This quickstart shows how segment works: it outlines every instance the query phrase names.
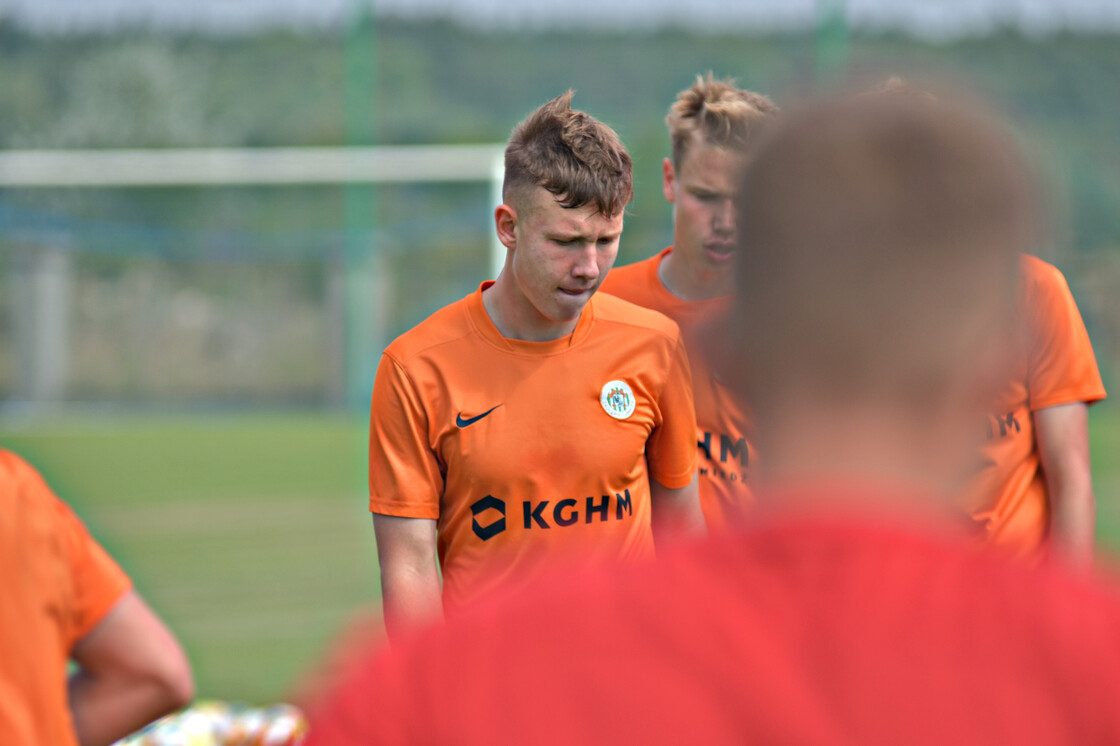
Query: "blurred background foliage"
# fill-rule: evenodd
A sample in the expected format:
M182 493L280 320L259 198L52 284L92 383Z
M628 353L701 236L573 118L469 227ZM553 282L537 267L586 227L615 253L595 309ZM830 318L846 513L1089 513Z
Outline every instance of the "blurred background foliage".
M421 23L382 19L344 34L276 32L230 37L129 32L89 36L34 35L0 24L0 148L204 147L503 142L514 123L542 101L571 87L577 90L576 103L616 127L633 152L642 186L655 183L666 141L662 119L672 96L698 73L710 69L781 101L814 85L818 47L812 34L749 37L666 30L645 33L485 31L434 21ZM1031 138L1054 152L1056 176L1070 187L1072 251L1100 251L1120 244L1120 151L1115 130L1120 99L1120 40L1115 36L1057 35L1033 39L1011 31L936 45L898 36L854 37L849 40L849 70L926 76L932 71L963 79L1004 107ZM373 98L376 114L362 132L346 125L347 46L369 48L375 56L375 79L359 81ZM660 243L666 221L657 189L645 189L628 228L627 257L647 254L646 242ZM300 226L332 220L332 212L308 209L295 215L282 203L274 209Z
M34 34L0 21L0 149L318 146L503 142L515 122L546 99L576 88L575 103L616 127L634 156L636 185L619 261L624 264L647 256L671 241L670 216L660 191L660 161L668 149L663 117L675 94L701 72L711 69L781 102L848 77L871 83L891 74L924 78L932 74L964 82L1010 114L1045 174L1055 213L1055 239L1038 252L1067 271L1109 373L1116 368L1120 281L1115 249L1120 243L1120 75L1120 36L1058 33L1034 39L1013 30L943 43L921 42L899 34L823 36L821 31L754 36L682 31L487 30L440 21L367 17L343 31L273 31L224 35L131 30L85 35ZM0 244L9 256L64 234L66 249L78 256L78 275L96 274L104 282L140 272L137 256L162 264L159 298L190 285L214 263L248 293L259 275L292 287L286 297L307 305L302 358L331 357L320 345L337 321L325 308L324 266L355 244L381 258L377 271L389 274L383 342L488 277L489 195L482 188L435 186L368 189L368 210L354 216L341 185L285 188L0 189ZM84 381L76 364L69 399L210 401L242 397L256 400L331 403L325 364L258 390L218 383L189 389L134 375L133 384ZM5 355L4 309L0 307L0 397L14 393L11 353ZM206 286L195 318L222 319L219 297L235 290ZM195 340L213 361L235 353L236 344ZM261 356L257 368L280 370Z

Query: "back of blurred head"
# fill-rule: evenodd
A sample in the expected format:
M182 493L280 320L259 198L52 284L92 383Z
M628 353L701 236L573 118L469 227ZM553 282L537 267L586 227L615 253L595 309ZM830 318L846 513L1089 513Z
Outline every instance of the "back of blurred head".
M736 304L733 319L737 381L756 414L764 477L785 480L827 475L898 480L944 493L969 464L987 403L1004 374L1009 343L1018 253L1033 248L1035 208L1024 162L1005 130L982 109L926 93L901 90L826 101L788 110L760 139L742 184L739 218L746 239L737 269Z

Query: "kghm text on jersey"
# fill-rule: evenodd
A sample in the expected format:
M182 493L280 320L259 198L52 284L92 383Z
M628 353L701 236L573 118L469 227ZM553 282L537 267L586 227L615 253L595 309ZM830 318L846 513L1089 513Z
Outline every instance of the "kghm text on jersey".
M719 433L719 461L726 464L731 459L738 458L740 466L744 468L748 466L749 455L745 438L741 437L733 440L729 435ZM714 461L712 449L713 439L713 432L703 432L703 438L698 440L697 445L709 461Z
M996 414L988 417L987 424L987 439L991 440L997 437L1005 437L1012 434L1021 432L1021 426L1016 416L1015 412L1010 412L1005 415Z
M534 501L526 500L521 503L522 527L526 530L543 530L611 520L622 520L633 515L633 505L630 492L627 488L621 493L596 497L587 497L583 499L568 498L554 502L547 500ZM506 530L506 502L491 495L487 495L471 505L473 531L484 542Z
M722 433L718 434L719 441L718 464L713 456L713 446L714 434L710 432L703 432L703 436L697 443L699 450L711 467L702 461L698 471L700 477L719 479L727 481L746 481L747 475L745 471L749 461L749 451L745 438L734 439L730 436ZM727 464L732 461L731 468L721 467L720 464ZM739 469L734 468L737 459Z

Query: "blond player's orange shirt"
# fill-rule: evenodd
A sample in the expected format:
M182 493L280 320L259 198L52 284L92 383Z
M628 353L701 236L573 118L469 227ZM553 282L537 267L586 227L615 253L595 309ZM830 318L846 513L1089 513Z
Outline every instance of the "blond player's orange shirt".
M672 294L658 278L660 261L672 251L671 247L643 261L612 269L602 286L602 291L665 314L679 325L687 348L692 375L696 410L700 499L709 528L721 529L735 523L754 501L747 480L748 466L756 454L749 441L749 419L745 412L745 406L718 381L702 349L701 337L708 325L728 311L729 296L699 301L684 301Z
M445 608L454 609L496 589L530 582L539 570L552 563L643 558L653 554L649 478L670 489L688 486L696 473L695 426L688 361L677 326L663 316L609 296L593 295L570 336L541 343L504 338L487 315L481 296L487 282L478 291L446 307L394 341L383 353L373 389L369 462L370 510L378 514L436 520Z
M1106 396L1087 331L1063 275L1057 268L1039 259L1023 255L1020 266L1021 276L1018 303L1019 339L1015 373L987 420L987 439L982 449L982 470L968 494L966 508L984 528L990 541L1020 555L1032 554L1046 540L1049 524L1049 508L1045 476L1040 468L1032 412L1061 404L1098 401Z
M132 586L126 575L89 534L67 505L57 498L34 469L15 454L0 449L0 639L0 744L47 744L64 746L77 743L69 710L66 673L71 648L97 624Z

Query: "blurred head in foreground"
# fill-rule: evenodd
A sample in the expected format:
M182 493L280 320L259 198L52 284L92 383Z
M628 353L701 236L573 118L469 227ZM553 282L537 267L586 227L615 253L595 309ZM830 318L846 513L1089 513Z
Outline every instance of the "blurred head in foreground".
M922 92L892 91L812 104L790 114L761 140L741 186L739 221L751 238L738 262L732 358L736 379L755 412L766 480L810 479L817 475L899 481L944 493L971 463L978 435L976 426L1003 380L1011 336L1018 253L1033 248L1035 208L1024 163L1006 131L981 109Z

